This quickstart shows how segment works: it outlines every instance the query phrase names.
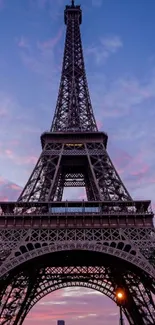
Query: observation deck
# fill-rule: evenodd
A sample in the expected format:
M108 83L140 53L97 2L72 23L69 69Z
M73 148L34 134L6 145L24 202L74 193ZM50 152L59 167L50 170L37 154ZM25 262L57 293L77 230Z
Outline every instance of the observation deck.
M153 213L151 208L150 201L131 201L127 202L117 201L92 202L88 201L62 201L60 202L48 202L50 203L42 202L0 202L0 228L39 228L37 227L46 228L48 227L53 228L65 228L63 227L72 228L110 228L139 227L153 228Z

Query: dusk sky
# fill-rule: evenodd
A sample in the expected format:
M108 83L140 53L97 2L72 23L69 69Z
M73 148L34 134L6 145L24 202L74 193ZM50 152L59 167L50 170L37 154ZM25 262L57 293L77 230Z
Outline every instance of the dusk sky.
M134 199L151 199L153 208L155 205L155 0L80 0L75 2L82 5L83 13L83 23L81 27L86 69L91 98L96 119L100 130L107 132L109 137L108 151L122 179ZM0 132L0 200L15 200L28 179L39 156L41 150L40 141L40 134L50 128L55 107L60 77L64 45L65 29L63 18L64 5L71 3L69 0L0 0L0 119L1 123ZM70 288L58 291L47 296L34 307L25 321L23 325L55 325L57 319L66 319L66 325L116 325L118 317L118 308L106 297L94 291L88 289Z

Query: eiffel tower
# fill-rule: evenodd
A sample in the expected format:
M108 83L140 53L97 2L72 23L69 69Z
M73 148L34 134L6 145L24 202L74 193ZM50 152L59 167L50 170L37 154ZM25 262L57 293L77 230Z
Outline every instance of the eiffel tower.
M82 21L82 12L80 6L71 1L71 4L66 6L64 13L64 20L67 27L61 79L54 117L50 131L41 135L42 152L32 173L17 202L0 202L0 324L11 325L21 325L31 309L41 298L57 289L74 286L80 286L94 289L101 292L118 304L116 292L120 287L123 291L124 299L122 309L130 325L155 325L155 304L153 299L155 292L155 233L153 223L153 214L150 201L137 201L133 200L120 178L106 150L108 138L106 133L98 131L92 108L86 77L80 31L80 25ZM62 201L64 187L85 187L88 201Z

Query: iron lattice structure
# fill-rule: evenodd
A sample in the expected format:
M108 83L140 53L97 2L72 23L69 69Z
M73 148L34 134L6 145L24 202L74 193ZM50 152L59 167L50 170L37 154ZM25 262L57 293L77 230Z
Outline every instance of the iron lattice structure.
M155 325L155 306L153 298L155 291L155 256L154 252L155 242L155 233L153 223L153 214L149 201L134 201L123 184L106 150L108 136L103 132L99 132L94 117L89 94L84 65L80 32L80 25L82 21L82 14L80 6L75 6L73 0L70 6L66 6L65 13L65 22L67 26L64 57L58 98L51 130L41 135L42 152L36 165L30 177L17 202L0 202L0 324L11 325L21 325L29 311L36 303L40 299L52 291L69 286L82 286L100 291L116 302L115 292L118 287L123 288L126 298L123 310L128 320L130 325ZM86 188L87 201L62 201L64 187L81 187Z

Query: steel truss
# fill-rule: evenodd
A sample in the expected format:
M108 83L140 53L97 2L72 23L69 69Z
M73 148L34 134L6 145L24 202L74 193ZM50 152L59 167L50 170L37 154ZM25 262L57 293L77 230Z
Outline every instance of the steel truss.
M8 229L1 229L0 233L1 243L1 256L0 277L4 276L7 272L24 263L38 256L41 256L50 253L61 251L75 250L79 249L84 250L100 252L114 256L129 262L141 269L154 278L155 277L154 262L155 230L151 228L127 228L123 229L117 228L105 228L101 229L89 228L80 229L74 228L74 219L70 225L70 230L64 227L61 229L48 229L44 222L44 217L40 226L26 226L26 222L22 229L18 229L18 226L11 230L8 224ZM10 225L12 228L12 221Z
M154 229L150 228L100 229L47 229L42 223L42 228L16 229L1 229L1 245L3 245L1 251L0 281L1 291L1 309L0 316L1 324L14 325L21 324L29 311L38 300L48 293L60 288L76 285L83 286L101 291L115 301L115 288L121 284L127 290L128 304L124 307L124 311L131 325L135 324L140 325L154 324L155 308L151 293L155 294L155 274L153 256L154 256L155 236ZM91 262L100 253L100 257L97 262L102 266L91 265L88 256L89 251L92 255ZM80 266L76 265L75 261L82 263L82 253L86 253L84 260L87 266ZM113 262L113 258L119 258L120 268L114 266L117 262ZM56 266L50 266L51 260L56 261ZM42 262L35 263L36 258L41 258ZM63 255L55 259L56 255L61 253L66 255ZM74 259L72 255L69 261L68 256L74 252ZM80 260L75 256L80 251ZM59 261L63 261L65 265L61 266ZM109 260L103 256L112 256ZM52 254L50 259L48 254ZM30 262L30 269L28 266Z
M150 281L148 291L145 288L146 282L149 282L144 276L139 276L128 270L122 270L122 274L109 265L108 267L100 266L78 266L36 267L35 269L33 264L33 268L21 271L13 276L4 278L3 283L5 290L1 299L1 324L13 325L22 324L26 316L31 309L41 298L55 290L67 287L80 286L97 290L105 294L115 302L115 291L116 285L123 282L124 287L127 291L129 303L124 308L124 312L130 324L145 325L154 324L155 310L155 306L153 301L151 291L155 294L155 289Z
M51 129L52 132L63 131L63 132L67 131L97 131L97 127L93 112L87 83L83 54L81 38L80 31L80 26L82 15L81 11L80 6L76 6L72 7L67 6L65 12L65 22L67 25L65 47L63 63L62 72L59 91L57 103L53 121Z
M80 143L73 143L74 135L68 140L68 144L60 143L50 143L53 137L53 133L49 133L48 138L37 164L29 180L19 198L19 201L37 201L35 200L44 201L61 201L64 187L76 187L85 186L87 195L89 201L127 201L132 200L130 195L121 180L111 161L103 143L96 142L94 143L84 143L85 139L81 135Z
M115 301L115 291L118 286L123 287L127 298L123 308L130 325L155 325L155 305L152 297L155 293L155 232L153 224L153 213L150 206L150 201L133 201L117 172L106 150L108 136L103 132L99 132L94 117L89 94L84 64L80 31L80 25L82 21L82 14L80 6L75 6L73 0L71 6L66 6L65 13L65 23L67 27L62 73L57 103L51 130L41 135L42 153L30 177L17 202L0 202L0 325L22 325L24 319L35 303L45 295L55 290L70 286L82 286L100 291ZM80 187L85 186L88 202L62 202L64 187Z

